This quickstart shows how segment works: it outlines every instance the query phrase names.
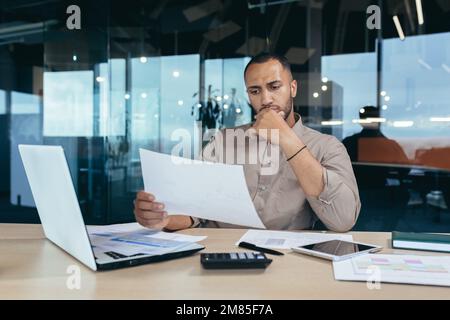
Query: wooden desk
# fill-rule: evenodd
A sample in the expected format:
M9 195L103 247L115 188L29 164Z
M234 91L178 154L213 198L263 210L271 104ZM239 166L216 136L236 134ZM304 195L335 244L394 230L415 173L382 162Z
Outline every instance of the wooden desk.
M247 270L205 270L201 267L198 254L186 258L141 266L105 272L94 272L86 267L44 238L41 225L0 224L0 299L253 299L257 300L266 299L450 299L450 288L425 286L403 285L381 283L381 290L369 290L364 282L342 282L334 280L331 262L290 252L283 256L271 256L274 261L265 271ZM240 251L234 244L246 230L224 229L194 229L182 232L188 234L209 236L203 243L207 248L203 252ZM389 233L374 233L354 232L354 240L377 244L389 248ZM66 285L68 277L67 268L71 265L79 265L81 273L81 290L69 290ZM382 252L394 252L391 248Z

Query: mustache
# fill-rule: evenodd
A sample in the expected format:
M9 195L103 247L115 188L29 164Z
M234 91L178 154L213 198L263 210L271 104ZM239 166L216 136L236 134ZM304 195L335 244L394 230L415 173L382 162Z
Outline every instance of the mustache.
M258 112L259 113L266 109L273 109L271 108L278 109L280 111L282 110L280 106L276 105L272 105L270 106L265 106L261 108Z

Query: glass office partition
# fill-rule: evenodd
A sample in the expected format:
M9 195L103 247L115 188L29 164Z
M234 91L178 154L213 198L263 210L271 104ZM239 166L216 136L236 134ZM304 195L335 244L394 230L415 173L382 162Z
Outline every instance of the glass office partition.
M38 222L17 151L17 143L58 144L64 147L84 216L88 223L133 222L133 200L135 193L143 187L139 157L140 148L171 154L183 135L189 136L191 144L185 156L195 157L196 130L218 130L251 123L254 115L246 94L243 71L251 56L264 51L272 51L285 55L291 63L293 75L300 85L293 109L301 115L304 124L318 131L336 136L347 147L358 182L362 203L361 213L355 230L373 230L448 231L450 227L449 199L450 97L447 89L450 85L450 6L447 1L435 0L423 1L424 24L419 24L415 1L394 0L358 1L345 0L299 1L232 1L212 0L124 2L102 1L77 1L82 16L80 29L68 29L67 2L57 0L51 3L27 1L25 6L4 0L0 8L0 125L1 171L0 196L1 221ZM368 10L370 5L379 7L379 16Z
M11 153L10 158L11 168L10 175L11 187L10 200L13 205L31 207L35 206L31 191L21 163L19 152L17 146L20 144L41 144L43 140L42 131L42 103L40 97L32 94L20 92L12 91L10 97L11 119L10 117L11 133L10 139L11 147Z

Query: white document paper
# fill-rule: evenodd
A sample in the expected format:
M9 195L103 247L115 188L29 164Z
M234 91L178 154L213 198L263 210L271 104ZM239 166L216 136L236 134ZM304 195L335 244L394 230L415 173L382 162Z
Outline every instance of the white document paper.
M340 280L374 282L375 281L393 283L446 286L450 286L450 256L429 256L409 255L387 254L369 254L338 262L333 262L334 278Z
M168 240L162 240L150 238L146 238L143 236L139 236L135 234L128 234L124 235L111 237L109 236L104 237L96 235L91 236L91 239L94 252L100 251L104 252L113 251L128 256L137 254L158 255L177 250L192 244L192 242L183 242Z
M265 228L255 209L249 194L242 166L196 161L140 149L141 164L145 190L155 195L157 201L164 203L166 211L171 215L184 214L199 218L257 228Z
M121 224L102 226L87 226L88 233L95 252L104 252L113 251L128 256L140 253L152 255L162 254L177 250L194 242L202 241L208 237L204 236L195 236L173 233L169 233L154 229L148 229L141 226L137 223L130 223L126 224Z
M148 237L160 239L177 241L184 242L198 242L203 240L207 238L207 236L197 236L187 235L176 233L171 233L159 231L152 234L145 236Z
M150 237L160 239L171 240L185 242L198 242L203 240L207 238L207 236L196 236L188 235L177 233L169 232L165 232L155 229L149 229L142 226L135 222L135 223L116 224L112 225L97 226L91 225L87 226L88 233L91 235L97 233L119 234L137 232L143 231L146 237Z
M261 247L276 249L291 249L292 247L308 245L310 244L332 240L339 240L352 241L353 239L352 235L342 234L316 233L299 232L281 231L250 230L248 230L235 245L238 245L242 241L251 243Z
M142 226L136 222L132 222L134 223L115 224L111 225L90 225L86 226L89 234L96 233L96 232L103 233L120 233L135 232L139 231L150 230Z
M135 245L124 245L123 243L110 241L110 238L108 239L101 238L97 236L91 236L90 238L92 245L93 250L95 255L98 252L110 252L110 251L122 254L128 256L138 254L143 252L145 248Z

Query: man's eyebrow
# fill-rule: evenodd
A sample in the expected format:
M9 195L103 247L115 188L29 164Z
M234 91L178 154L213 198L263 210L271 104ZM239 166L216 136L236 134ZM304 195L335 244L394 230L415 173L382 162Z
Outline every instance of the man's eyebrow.
M274 80L269 82L265 85L270 85L268 86L276 84L283 82L280 80ZM262 87L258 85L253 85L251 86L250 86L246 89L258 89Z
M267 84L267 85L271 85L283 82L280 80L275 80L273 81L272 81L268 83Z

